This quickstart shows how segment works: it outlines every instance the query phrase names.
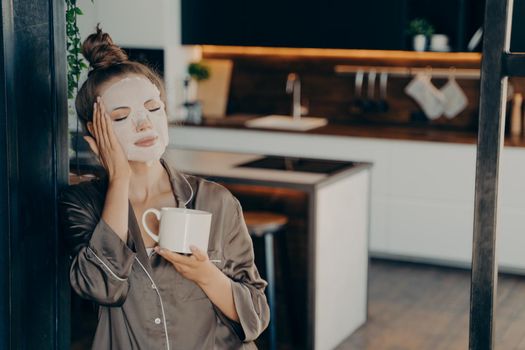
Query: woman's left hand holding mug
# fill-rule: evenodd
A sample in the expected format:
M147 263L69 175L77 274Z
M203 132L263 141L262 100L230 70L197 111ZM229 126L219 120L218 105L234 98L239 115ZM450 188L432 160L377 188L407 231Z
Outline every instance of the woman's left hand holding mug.
M194 246L190 246L190 250L192 251L192 256L187 256L183 255L156 246L155 251L164 258L169 261L180 274L186 278L202 286L208 283L213 275L218 272L222 274L222 272L216 268L214 264L210 262L207 253Z
M155 251L167 260L172 263L176 270L186 278L193 281L198 284L213 304L229 318L239 323L239 316L236 309L233 297L232 280L210 261L207 254L194 246L190 246L193 256L186 256L172 252L166 249L156 246Z

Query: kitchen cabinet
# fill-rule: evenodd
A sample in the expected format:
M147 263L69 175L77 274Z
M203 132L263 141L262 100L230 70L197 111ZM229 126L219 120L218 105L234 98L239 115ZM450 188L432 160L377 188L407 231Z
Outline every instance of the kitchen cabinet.
M181 4L182 18L182 44L242 45L253 46L339 48L396 49L403 49L404 35L401 29L404 23L403 0L338 1L328 0L323 2L294 0L283 1L273 0L253 2L239 1L218 2L210 0L183 0Z
M417 18L425 18L435 27L436 33L448 35L452 51L467 51L468 42L476 31L483 23L485 1L473 0L445 0L437 2L432 0L395 0L347 1L327 0L322 2L310 0L306 1L294 0L282 1L272 0L256 2L237 1L219 2L208 0L181 0L182 24L182 44L198 44L244 46L302 47L315 48L369 49L392 50L412 50L412 39L406 32L410 20ZM525 27L519 19L525 9L525 0L516 0L514 12L514 31L512 43L513 50L525 50L524 38ZM474 50L481 51L481 44Z
M335 136L204 127L185 127L170 128L170 138L176 147L274 154L370 162L374 164L371 176L371 206L369 251L372 256L463 267L470 267L473 227L476 145L441 142L377 139L370 137ZM525 243L525 222L522 218L525 206L525 147L505 147L502 152L500 176L498 255L500 270L525 274L525 256L521 248Z

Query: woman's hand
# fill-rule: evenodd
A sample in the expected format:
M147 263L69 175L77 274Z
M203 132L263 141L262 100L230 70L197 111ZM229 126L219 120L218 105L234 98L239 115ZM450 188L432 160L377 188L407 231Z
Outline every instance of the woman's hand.
M202 287L207 284L212 280L214 275L218 273L222 274L209 259L207 253L193 246L189 247L193 254L194 255L188 256L182 255L156 246L155 251L165 259L169 261L181 275Z
M171 262L177 271L186 278L193 281L199 285L210 300L220 310L230 319L239 322L239 316L236 310L230 278L227 276L210 261L206 253L193 246L190 248L193 254L192 256L186 256L172 252L166 249L156 246L155 251L168 261Z
M108 173L110 180L129 180L131 172L127 158L120 145L112 128L112 124L101 100L100 97L97 97L97 102L94 103L93 112L93 122L88 124L89 131L95 137L85 136L84 138L92 150L99 158L102 164Z

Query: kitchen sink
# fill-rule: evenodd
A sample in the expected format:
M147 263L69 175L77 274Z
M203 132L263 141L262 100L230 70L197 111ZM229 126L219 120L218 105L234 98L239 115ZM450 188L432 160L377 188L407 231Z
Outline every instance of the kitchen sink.
M306 131L323 126L327 124L327 118L311 117L303 117L296 119L290 116L280 115L270 115L268 116L252 119L246 122L245 126L249 127L260 128L265 128L287 130Z
M347 168L354 166L355 162L317 159L291 157L273 156L265 156L265 157L238 165L237 167L257 168L266 169L289 171L305 172L326 174L330 175Z

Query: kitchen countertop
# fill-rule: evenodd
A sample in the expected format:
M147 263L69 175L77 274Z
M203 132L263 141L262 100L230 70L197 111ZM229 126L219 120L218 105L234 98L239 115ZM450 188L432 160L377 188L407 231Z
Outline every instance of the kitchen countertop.
M246 121L255 117L255 115L235 115L222 118L205 118L202 124L198 125L185 123L170 124L173 126L196 127L226 128L231 129L264 131L308 134L317 135L343 136L386 139L423 141L468 144L477 144L477 133L472 131L448 130L422 126L418 127L414 126L389 126L373 124L368 125L360 124L331 124L307 131L300 131L256 128L249 128L244 125ZM521 137L505 137L505 146L518 147L525 147L525 138Z
M174 162L176 168L183 172L196 175L221 178L240 179L257 183L262 183L291 186L306 187L321 185L330 182L339 177L345 177L363 169L370 167L370 163L355 163L332 174L326 174L296 171L241 167L237 165L263 158L264 155L209 151L188 150L169 148L164 155Z

